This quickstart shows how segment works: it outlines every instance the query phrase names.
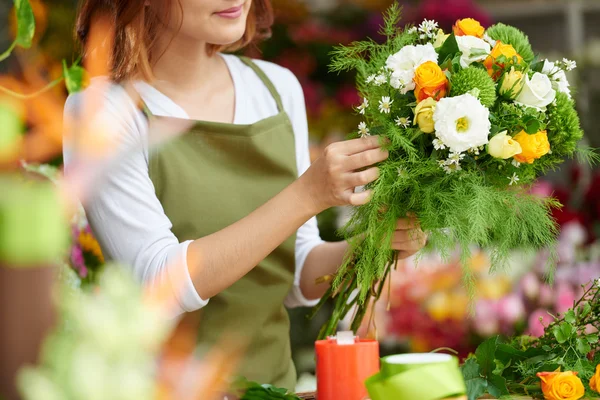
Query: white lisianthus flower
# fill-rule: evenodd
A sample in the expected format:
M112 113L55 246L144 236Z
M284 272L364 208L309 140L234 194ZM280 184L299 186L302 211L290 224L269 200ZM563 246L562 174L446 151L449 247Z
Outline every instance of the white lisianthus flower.
M492 51L490 44L483 40L474 36L457 36L456 38L459 48L462 53L460 60L461 67L466 68L473 63L477 62L481 62L485 60Z
M556 66L554 62L550 62L549 60L545 60L542 70L542 73L548 75L552 83L553 88L557 91L567 94L568 97L571 98L570 84L569 83L565 71Z
M527 106L536 108L540 110L544 111L547 105L551 104L554 100L556 96L556 92L549 77L545 74L536 72L532 77L526 76L524 87L521 92L517 97L515 101L516 103Z
M459 153L487 144L491 126L489 119L489 110L476 98L470 94L463 94L465 95L447 98L442 98L437 104L433 117L435 125L435 134L440 141L454 153Z
M486 32L483 37L483 40L489 44L490 44L491 47L495 47L495 46L497 43L497 41L491 38Z
M406 85L402 88L403 94L411 90L415 90L414 78L415 70L422 64L429 61L438 62L438 56L432 44L429 43L425 45L413 45L403 47L400 51L393 55L389 56L386 62L386 66L392 73L392 77L396 77L394 83L398 86L398 82L402 82Z
M397 71L393 72L390 78L390 85L395 89L400 90L402 94L406 94L410 90L415 90L415 84L413 80L414 76L414 71Z

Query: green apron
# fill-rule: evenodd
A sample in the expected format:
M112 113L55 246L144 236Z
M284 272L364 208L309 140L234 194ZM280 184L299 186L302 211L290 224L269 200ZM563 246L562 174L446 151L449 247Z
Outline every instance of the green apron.
M149 171L157 196L173 226L172 231L181 242L200 238L220 230L243 218L280 192L297 178L294 132L279 95L271 81L250 59L241 58L260 78L276 101L279 114L250 125L242 125L199 121L185 134L150 152ZM201 311L198 339L202 345L213 345L226 331L245 335L250 342L238 374L251 380L293 389L296 381L296 373L291 357L289 316L282 302L293 285L295 265L295 236L294 234L241 279L213 298ZM222 264L223 269L230 267Z

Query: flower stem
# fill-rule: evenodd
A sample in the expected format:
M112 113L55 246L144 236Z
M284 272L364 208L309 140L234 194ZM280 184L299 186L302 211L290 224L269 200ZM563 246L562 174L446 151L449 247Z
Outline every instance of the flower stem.
M2 86L0 86L0 92L2 92L9 95L22 100L25 100L33 98L51 89L56 86L64 80L62 76L49 83L44 87L32 93L28 94L24 94L16 92Z
M15 41L17 40L13 41L8 49L0 55L0 61L2 61L9 57L12 52L16 46L17 42Z

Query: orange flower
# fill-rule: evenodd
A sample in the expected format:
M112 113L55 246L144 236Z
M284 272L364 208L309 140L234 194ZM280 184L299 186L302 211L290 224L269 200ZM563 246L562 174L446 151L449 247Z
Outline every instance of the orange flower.
M495 80L499 78L502 73L502 71L505 67L504 63L497 62L496 59L502 56L506 57L509 61L509 65L512 63L513 57L517 57L518 63L520 63L523 61L521 56L517 52L513 46L509 44L505 44L499 41L498 40L496 44L490 54L484 62L484 64L488 71L489 75L495 79ZM494 66L498 67L494 70Z
M474 36L479 38L483 38L485 32L485 28L481 25L479 21L471 18L467 18L465 19L457 20L453 28L454 34L457 36Z
M516 154L514 158L517 162L532 164L535 159L539 159L550 151L550 145L547 136L547 131L544 130L532 135L528 134L523 130L514 137L513 139L520 144L522 151L520 154Z
M546 400L577 400L582 398L585 394L585 390L581 381L577 376L577 372L569 371L563 372L557 371L555 372L541 372L537 374L541 381L542 391Z
M437 101L441 98L446 96L448 89L448 79L442 70L435 62L429 61L419 66L415 72L414 81L416 85L415 94L418 103L427 98L433 98Z
M589 385L590 383L590 388L594 391L600 393L600 364L596 366L596 371L594 375L591 379Z

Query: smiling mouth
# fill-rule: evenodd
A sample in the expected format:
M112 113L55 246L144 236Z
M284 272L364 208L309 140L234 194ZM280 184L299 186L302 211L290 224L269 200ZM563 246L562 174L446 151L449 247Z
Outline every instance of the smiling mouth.
M238 5L240 6L230 8L225 10L214 13L218 16L225 18L234 19L240 17L242 14L243 9L243 5Z

